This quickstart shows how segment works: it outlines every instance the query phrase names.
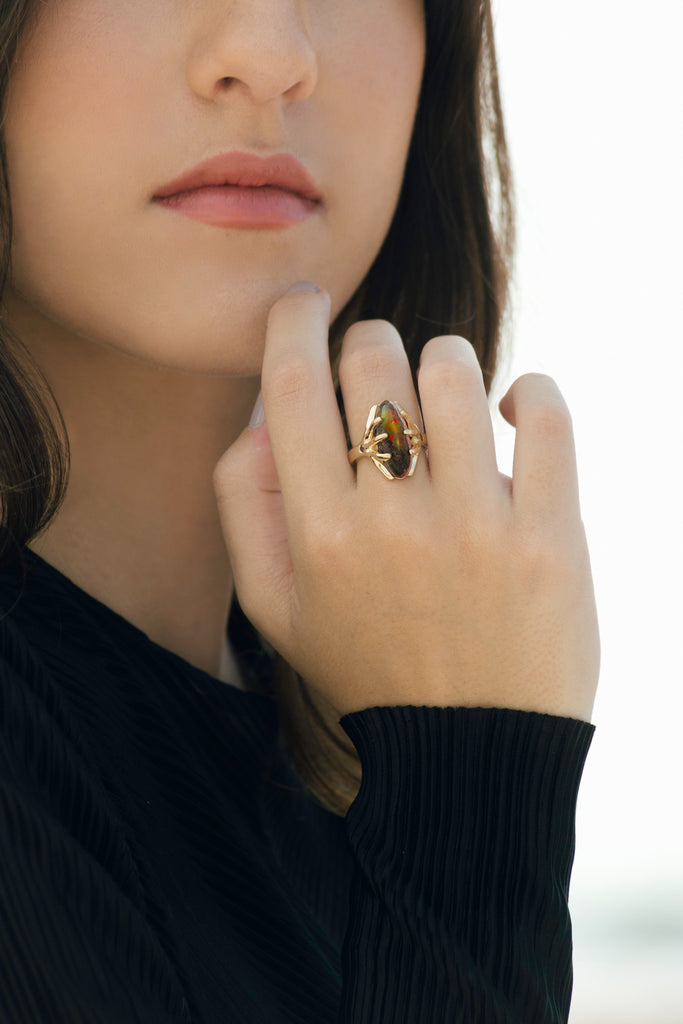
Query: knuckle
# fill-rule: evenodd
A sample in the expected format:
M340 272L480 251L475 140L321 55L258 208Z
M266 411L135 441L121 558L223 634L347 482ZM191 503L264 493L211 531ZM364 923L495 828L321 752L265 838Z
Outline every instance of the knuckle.
M442 359L459 361L480 370L478 357L473 345L465 338L455 335L444 335L431 338L423 348L421 356L421 367L433 359L437 361Z
M454 397L463 396L481 387L482 376L479 367L456 359L449 359L439 356L428 361L421 366L419 380L420 392L427 392L434 397Z
M572 430L572 421L569 411L563 404L550 401L544 401L536 404L527 411L527 423L535 435L545 440L567 440Z
M395 352L388 345L374 344L355 348L343 355L339 367L339 375L343 382L352 384L367 383L384 380L391 374L396 362Z
M304 399L314 391L318 377L314 367L308 362L291 358L286 362L271 367L268 376L262 379L262 390L265 403L273 405L286 404L293 400Z
M492 564L499 564L504 553L501 547L498 524L493 517L484 516L479 507L475 513L472 508L460 508L451 525L451 541L455 546L458 553L458 562L464 577L481 580L490 574Z
M538 419L541 423L548 422L552 429L554 425L563 426L571 423L571 417L569 409L557 384L553 378L546 374L537 372L530 372L519 378L515 384L521 393L519 396L527 411L527 415Z
M533 522L527 522L517 545L517 550L525 577L540 580L552 578L569 568L569 560L566 554L566 547L551 524L534 518Z
M535 389L540 393L559 395L559 389L555 380L548 374L538 371L529 371L521 376L518 380L524 385Z
M397 552L400 552L400 556L408 555L420 565L429 566L434 556L435 525L432 517L417 509L414 514L407 517L403 520L396 520L392 517L387 517L382 524L380 538L389 566L395 569Z
M308 515L304 518L297 535L297 562L303 568L319 570L321 566L328 570L338 565L350 548L351 539L346 525L342 519L321 513Z
M358 345L363 346L369 343L389 339L400 342L400 336L396 327L386 319L377 318L367 320L357 321L348 328L344 336L343 345L349 349Z
M240 477L240 462L236 444L232 444L221 456L215 465L212 474L212 482L215 490L220 495L227 489L229 489L230 482Z
M357 322L350 327L344 335L339 366L339 374L342 381L349 384L368 383L386 379L396 366L397 359L403 349L401 338L396 328L386 320L368 320Z

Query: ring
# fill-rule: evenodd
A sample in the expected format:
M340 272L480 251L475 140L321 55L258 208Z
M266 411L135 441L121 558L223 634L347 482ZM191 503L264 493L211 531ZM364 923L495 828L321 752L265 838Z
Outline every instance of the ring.
M385 477L391 480L409 477L413 475L420 452L428 449L426 436L415 424L410 417L395 401L385 400L372 406L368 417L362 442L349 450L348 454L349 462L353 465L362 457L370 458Z

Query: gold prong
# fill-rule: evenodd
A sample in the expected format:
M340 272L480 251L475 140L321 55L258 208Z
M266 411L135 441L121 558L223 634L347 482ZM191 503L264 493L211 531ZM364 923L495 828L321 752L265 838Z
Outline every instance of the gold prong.
M408 470L399 477L389 471L385 464L392 460L393 454L378 451L378 445L390 437L386 430L376 434L376 429L382 422L381 417L377 415L377 411L382 403L378 403L372 407L367 419L365 434L360 445L349 451L349 459L353 465L363 456L369 457L386 478L390 480L400 479L412 476L415 470L419 455L423 450L427 455L427 439L425 434L396 402L391 402L399 411L405 425L402 430L409 444L410 464Z

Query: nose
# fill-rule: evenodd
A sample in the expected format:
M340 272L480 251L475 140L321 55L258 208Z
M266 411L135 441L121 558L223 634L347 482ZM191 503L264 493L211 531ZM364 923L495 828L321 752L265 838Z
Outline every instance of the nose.
M282 96L290 101L305 99L313 90L317 81L317 56L300 11L308 0L240 0L227 4L223 1L207 5L214 10L205 16L193 39L187 59L187 82L197 96L213 101L220 100L239 91L246 91L253 102L260 105Z

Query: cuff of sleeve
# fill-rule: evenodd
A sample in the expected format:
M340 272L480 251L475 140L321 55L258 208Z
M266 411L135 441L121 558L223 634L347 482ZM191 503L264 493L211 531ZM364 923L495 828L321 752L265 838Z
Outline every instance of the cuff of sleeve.
M522 911L531 894L551 884L556 896L567 898L574 851L575 808L582 771L595 729L591 723L558 716L504 708L428 707L399 706L370 708L344 715L339 722L356 747L362 766L362 785L346 816L347 833L357 859L381 890L383 879L397 891L413 892L423 906L431 907L452 920L457 917L464 890L486 892L489 904L503 900L512 914Z

